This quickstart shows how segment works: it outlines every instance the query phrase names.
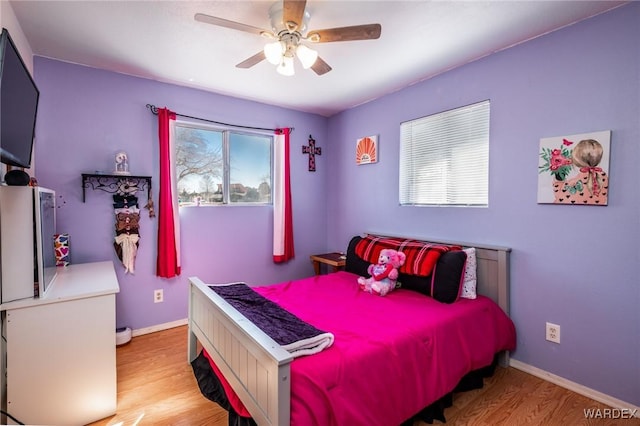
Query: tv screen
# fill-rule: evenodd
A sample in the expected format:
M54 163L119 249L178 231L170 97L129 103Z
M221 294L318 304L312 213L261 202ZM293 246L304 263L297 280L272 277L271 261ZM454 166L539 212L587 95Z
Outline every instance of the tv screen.
M20 55L7 30L3 28L0 38L0 162L13 166L27 168L31 167L31 158L39 96L39 91Z
M34 277L38 283L39 297L44 297L49 289L57 274L55 249L56 219L55 191L41 187L34 188L35 218L36 260L36 273Z

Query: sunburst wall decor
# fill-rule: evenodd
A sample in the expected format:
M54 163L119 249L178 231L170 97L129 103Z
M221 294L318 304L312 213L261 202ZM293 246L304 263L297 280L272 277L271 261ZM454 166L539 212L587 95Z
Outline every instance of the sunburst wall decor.
M376 163L378 160L377 148L378 136L376 135L374 136L369 136L361 138L357 140L356 149L356 162L358 165Z

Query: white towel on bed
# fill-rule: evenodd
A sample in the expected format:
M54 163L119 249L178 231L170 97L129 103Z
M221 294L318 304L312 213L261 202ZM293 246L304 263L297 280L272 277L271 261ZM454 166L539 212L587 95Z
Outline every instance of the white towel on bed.
M292 354L294 358L299 356L315 354L331 346L334 341L334 334L326 332L310 338L300 340L286 345L282 345L283 348Z

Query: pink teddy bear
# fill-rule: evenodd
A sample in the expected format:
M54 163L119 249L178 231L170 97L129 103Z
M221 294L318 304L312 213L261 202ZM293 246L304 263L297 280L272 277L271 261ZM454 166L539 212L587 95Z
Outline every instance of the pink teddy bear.
M371 264L368 268L368 273L372 276L369 278L359 277L358 282L362 290L383 296L395 289L398 276L398 269L404 264L406 257L404 253L390 249L383 249L380 254L377 265Z

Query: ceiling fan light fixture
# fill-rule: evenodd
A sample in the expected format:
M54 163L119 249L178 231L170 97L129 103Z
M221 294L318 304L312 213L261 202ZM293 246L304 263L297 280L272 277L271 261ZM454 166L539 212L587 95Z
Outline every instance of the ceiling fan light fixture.
M320 77L333 69L314 50L310 48L306 44L379 39L381 32L381 25L376 23L307 31L308 23L311 15L307 7L307 0L274 0L269 10L271 30L267 30L215 16L198 13L194 16L194 20L217 26L259 35L269 41L263 49L240 63L236 64L236 68L246 69L252 67L266 59L270 63L276 66L278 72L284 75L291 76L295 74L294 65L296 55L304 68L311 69Z
M318 52L302 44L297 46L296 55L299 59L304 69L310 68L316 61L318 56Z
M280 41L276 41L272 43L267 43L264 47L264 53L266 58L270 63L274 65L278 65L282 62L283 56L285 49L284 44Z
M277 72L282 75L287 76L292 76L295 74L293 57L287 56L283 56L281 61L279 65L277 67Z

